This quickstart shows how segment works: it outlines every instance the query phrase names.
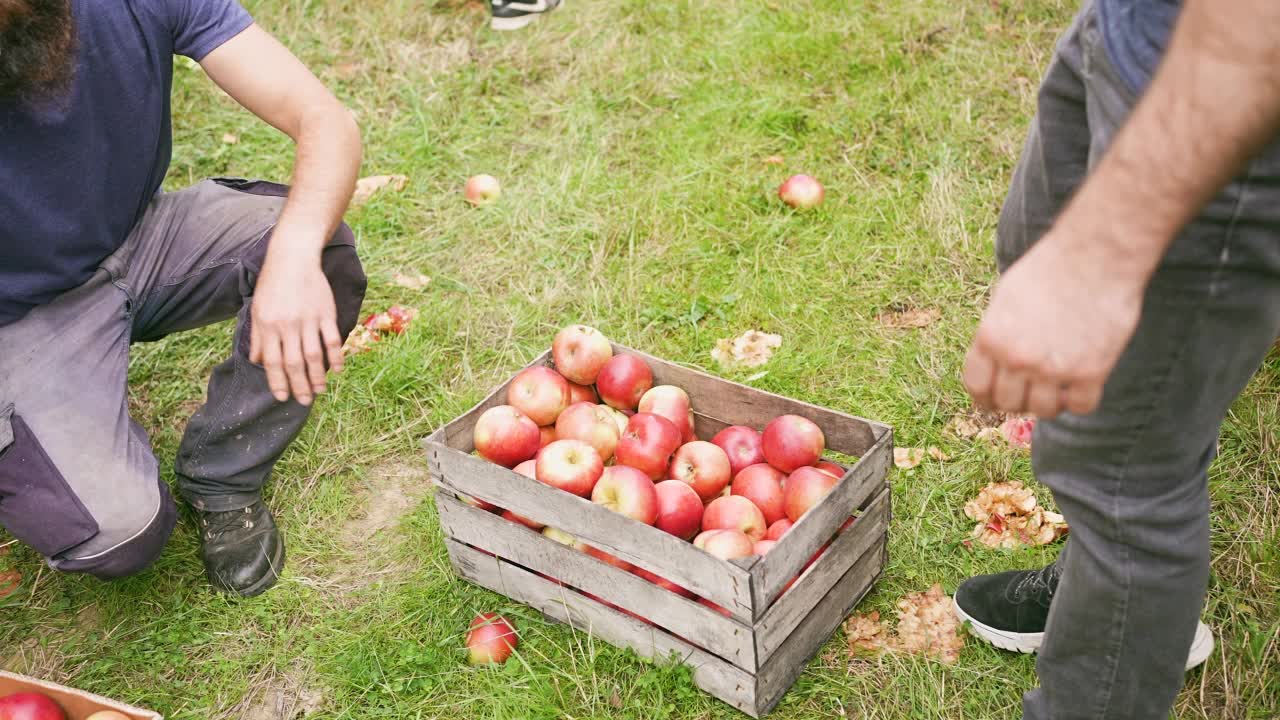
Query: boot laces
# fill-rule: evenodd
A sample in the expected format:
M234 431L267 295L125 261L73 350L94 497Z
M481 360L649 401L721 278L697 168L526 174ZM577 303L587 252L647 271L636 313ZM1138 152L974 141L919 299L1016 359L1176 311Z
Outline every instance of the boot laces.
M1030 595L1044 592L1052 595L1058 583L1060 572L1056 563L1052 563L1036 571L1024 575L1013 588L1012 595L1018 602L1024 600Z
M252 517L252 507L247 507L242 509L222 512L210 512L203 515L200 521L207 540L213 540L217 537L229 531L242 529L251 529L255 526Z

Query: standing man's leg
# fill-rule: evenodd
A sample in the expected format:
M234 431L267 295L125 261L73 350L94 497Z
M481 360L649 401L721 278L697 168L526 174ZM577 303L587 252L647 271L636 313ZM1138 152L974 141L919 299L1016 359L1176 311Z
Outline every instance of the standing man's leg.
M280 403L273 398L263 368L249 360L250 314L254 286L288 188L272 183L227 180L206 181L179 192L163 194L154 201L129 242L124 285L134 296L133 338L138 341L156 340L170 333L239 317L230 357L213 370L206 403L190 418L175 463L180 494L196 509L201 527L202 557L211 581L218 588L244 595L259 593L274 584L283 563L284 549L270 512L261 502L261 491L276 461L305 424L310 409L292 399ZM342 224L322 252L321 265L335 297L339 331L345 336L356 323L366 284L350 229Z

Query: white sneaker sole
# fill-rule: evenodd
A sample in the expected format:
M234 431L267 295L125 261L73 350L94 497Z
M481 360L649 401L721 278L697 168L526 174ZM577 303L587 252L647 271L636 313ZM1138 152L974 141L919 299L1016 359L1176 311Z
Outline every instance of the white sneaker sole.
M955 613L962 623L967 623L973 634L996 647L1008 651L1028 654L1036 652L1043 642L1043 632L1031 633L1019 633L1000 630L976 621L957 604L953 603ZM1204 622L1198 622L1196 632L1185 667L1188 671L1206 662L1212 653L1215 643L1212 632Z
M560 2L553 6L542 12L531 13L516 17L491 17L490 25L491 29L498 31L514 31L525 27L536 21L540 18L558 9L563 6L565 0L561 0Z

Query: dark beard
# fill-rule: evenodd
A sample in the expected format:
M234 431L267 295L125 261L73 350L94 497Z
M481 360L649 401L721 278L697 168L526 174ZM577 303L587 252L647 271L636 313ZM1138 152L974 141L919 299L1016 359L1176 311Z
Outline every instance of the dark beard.
M0 0L0 101L38 102L55 99L70 89L76 63L74 23L69 0Z

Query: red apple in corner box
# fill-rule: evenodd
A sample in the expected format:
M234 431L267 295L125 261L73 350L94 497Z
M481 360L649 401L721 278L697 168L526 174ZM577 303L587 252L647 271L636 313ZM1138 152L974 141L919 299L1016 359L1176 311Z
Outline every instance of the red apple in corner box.
M474 665L505 662L519 644L518 636L515 630L506 619L494 613L481 613L472 620L465 644L469 652L469 662Z
M553 359L557 370L572 383L585 386L595 384L599 374L604 365L613 355L612 348L607 338L596 329L583 325L571 325L560 330L553 339L552 348Z
M690 598L695 597L693 593L687 589L677 584L639 567L633 567L632 572L638 576L658 586L675 593L683 597Z
M674 425L666 419L652 414L638 413L630 418L625 431L619 440L615 453L617 462L637 469L644 473L652 480L658 480L664 477L670 464L672 455L680 447L680 434Z
M820 428L810 420L796 415L783 415L772 420L765 428L762 434L762 447L765 458L768 463L784 473L790 473L800 467L813 465L818 462L825 445L825 438Z
M594 388L590 386L577 384L569 381L570 395L570 404L581 402L588 402L594 404L599 404L599 398Z
M765 539L775 541L779 540L793 525L791 520L784 518L771 524L766 533Z
M731 478L731 465L727 456L719 446L705 441L692 441L680 447L671 462L669 474L671 478L688 483L705 503L713 499L725 489Z
M725 560L748 557L752 555L753 547L753 541L740 531L732 529L718 529L716 530L707 530L701 533L694 539L693 544L711 554Z
M655 414L664 417L672 422L681 433L682 441L687 442L695 440L695 425L689 397L683 389L672 385L660 385L648 390L641 398L637 407L638 412Z
M651 526L658 517L658 501L653 482L642 472L634 468L623 465L615 465L604 469L603 474L595 485L591 495L592 502Z
M603 460L592 446L580 440L564 439L555 441L539 452L536 462L536 478L541 482L582 497L589 497L604 469Z
M658 516L654 524L659 529L686 540L692 538L699 530L704 508L700 498L690 485L678 480L665 480L654 485L658 506Z
M510 468L533 457L538 452L541 436L539 426L517 409L508 404L488 409L478 420L473 432L473 439L477 452L488 461Z
M605 462L614 455L620 433L611 411L607 407L586 402L580 402L569 406L560 416L556 423L556 434L559 439L576 439L587 443L595 449Z
M832 475L837 478L843 478L846 472L845 468L830 462L824 461L818 463L814 466L817 469Z
M583 552L601 561L628 572L634 568L631 564L604 551L589 545L582 545Z
M785 517L784 494L781 482L787 476L766 463L759 463L745 468L735 476L731 486L732 494L746 498L759 508L763 515L766 525L770 525Z
M18 692L0 698L0 720L66 720L66 716L58 704L47 696L33 692Z
M733 495L728 497L717 498L707 505L703 516L702 527L707 530L739 530L753 541L763 540L767 529L762 511L745 497Z
M751 427L738 425L728 427L722 430L713 437L711 442L720 447L726 454L730 460L732 476L736 477L739 472L746 467L751 465L765 462L762 446L762 437L760 432Z
M571 394L568 381L558 373L550 368L541 366L527 368L517 374L509 386L507 396L508 404L518 409L540 426L545 426L554 424L559 415L570 403Z
M812 467L802 467L789 476L784 494L784 501L787 518L798 523L802 515L819 502L833 488L838 484L839 479L827 473Z
M641 397L653 386L653 378L651 370L644 361L634 355L616 355L608 360L601 369L596 381L596 387L603 401L612 407L622 410L636 410Z
M826 193L820 182L808 175L798 174L790 177L779 187L778 194L780 199L793 208L804 209L815 207L823 202Z

